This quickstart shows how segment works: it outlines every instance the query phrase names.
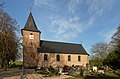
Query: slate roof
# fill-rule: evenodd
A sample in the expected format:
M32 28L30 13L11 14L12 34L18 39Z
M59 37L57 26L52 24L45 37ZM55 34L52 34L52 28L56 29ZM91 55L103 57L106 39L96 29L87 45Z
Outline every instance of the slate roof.
M40 32L37 27L35 23L34 19L31 12L30 13L26 23L24 28L22 30L34 31L35 32Z
M72 54L80 54L89 55L85 50L81 44L67 43L61 42L57 42L49 41L41 40L40 43L40 47L42 48L38 49L43 52L55 53L59 53Z

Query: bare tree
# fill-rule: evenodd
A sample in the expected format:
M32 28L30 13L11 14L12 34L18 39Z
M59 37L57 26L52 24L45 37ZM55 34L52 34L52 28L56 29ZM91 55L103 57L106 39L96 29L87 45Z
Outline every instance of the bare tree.
M2 66L4 69L8 68L9 64L9 63L12 59L14 61L18 55L17 55L19 43L19 39L16 34L17 34L18 30L18 26L16 20L11 18L0 6L0 56L1 60L0 58L2 65Z
M108 53L108 44L104 42L99 42L95 44L94 44L91 49L91 53L92 52L94 57L96 58L103 59L101 60L105 59Z
M37 66L37 61L38 61L37 57L38 53L37 54L36 48L32 47L23 46L24 48L23 53L24 51L23 58L23 63L25 68L36 68Z

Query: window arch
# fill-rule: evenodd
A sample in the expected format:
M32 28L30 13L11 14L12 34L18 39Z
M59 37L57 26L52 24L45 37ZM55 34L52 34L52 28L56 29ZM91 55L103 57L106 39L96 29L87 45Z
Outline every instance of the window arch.
M81 61L81 56L78 56L78 61Z
M56 61L60 61L60 55L56 55Z
M46 54L44 54L44 61L47 61L48 59L48 55Z
M71 61L71 57L72 56L68 55L68 61Z
M33 33L30 33L30 35L33 35Z

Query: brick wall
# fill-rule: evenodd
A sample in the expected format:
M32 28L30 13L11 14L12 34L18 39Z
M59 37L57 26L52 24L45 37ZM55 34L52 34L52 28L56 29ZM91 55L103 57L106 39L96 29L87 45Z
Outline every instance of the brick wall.
M37 59L38 55L37 48L40 47L40 33L38 32L34 32L22 30L23 38L22 36L23 42L22 40L23 48L23 63L25 68L33 68L37 67L37 66L38 62L37 64L38 58ZM30 39L29 36L31 33L34 35L34 39Z
M52 53L45 53L41 52L40 54L39 52L38 62L39 60L38 67L51 66L49 65L56 67L56 66L60 66L63 67L65 65L72 66L72 65L76 66L74 65L84 66L85 67L87 63L89 63L88 55L74 54L66 54ZM48 61L44 61L44 54L47 54L48 56ZM56 55L60 55L60 61L56 61ZM71 57L71 61L68 61L68 55L72 56ZM81 58L80 62L79 60L78 62L78 56L82 57Z

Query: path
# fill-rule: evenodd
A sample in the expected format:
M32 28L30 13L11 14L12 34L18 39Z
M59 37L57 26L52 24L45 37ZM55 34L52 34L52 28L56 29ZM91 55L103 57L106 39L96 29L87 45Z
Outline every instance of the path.
M54 77L41 77L43 76L39 74L32 69L26 69L25 68L24 73L23 79L64 79L68 77L72 77L67 75L62 75ZM6 71L5 71L2 69L0 69L0 79L21 79L21 75L20 77L21 73L21 70L16 68L12 68L14 69L10 69Z

